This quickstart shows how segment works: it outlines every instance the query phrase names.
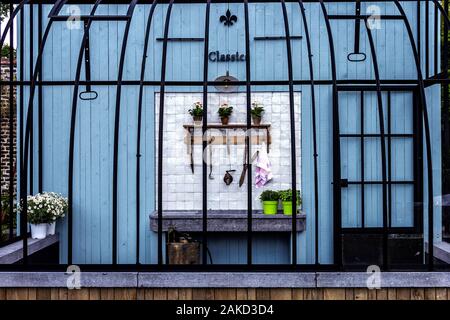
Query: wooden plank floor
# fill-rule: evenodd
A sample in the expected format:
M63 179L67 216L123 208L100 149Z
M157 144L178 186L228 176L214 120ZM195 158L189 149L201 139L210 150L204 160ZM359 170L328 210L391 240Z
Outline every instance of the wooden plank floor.
M224 289L204 288L188 289L184 288L176 289L150 288L146 289L126 288L86 288L78 290L71 290L59 288L0 288L0 300L125 300L248 300L450 300L450 289L444 288L393 288L377 290L370 290L366 288L334 288L282 289L278 288L266 289L244 289L228 288Z

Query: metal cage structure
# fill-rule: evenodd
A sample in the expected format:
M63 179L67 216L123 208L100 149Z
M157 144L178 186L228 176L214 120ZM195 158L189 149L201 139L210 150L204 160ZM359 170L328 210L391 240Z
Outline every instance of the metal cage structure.
M442 41L443 57L439 71L436 62L432 73L429 66L430 54L438 55L440 41L429 39L428 32L425 41L420 36L420 21L418 21L418 42L414 36L414 32L403 7L402 2L416 2L420 17L421 6L426 6L426 11L435 10L442 19L444 34L448 34L450 26L448 1L386 0L348 0L344 1L355 5L355 15L328 14L327 3L342 2L338 0L282 0L278 3L281 8L285 34L283 38L286 42L288 78L284 80L252 80L249 26L249 4L272 2L263 0L210 0L200 1L168 0L140 0L122 1L94 0L81 2L68 0L25 0L10 2L10 15L0 40L2 48L9 33L11 48L14 40L14 22L20 23L20 32L17 36L19 52L23 55L24 45L24 19L30 19L30 33L34 35L33 10L38 9L39 17L37 34L39 51L35 60L31 51L29 65L32 72L30 78L26 80L23 72L26 61L20 59L20 72L15 80L13 74L13 52L10 53L10 80L0 80L0 86L10 87L10 125L12 129L13 102L12 91L16 86L21 93L17 104L21 112L18 121L20 136L18 174L20 178L18 197L24 204L20 216L20 237L13 237L13 177L10 181L9 241L20 239L23 243L23 264L1 267L6 269L63 268L67 265L35 266L28 262L28 230L26 196L33 193L33 170L37 161L38 192L42 192L43 150L42 121L43 87L68 86L73 88L70 117L68 179L68 196L69 202L67 235L68 239L67 266L73 264L73 228L74 158L77 112L79 99L89 99L92 93L91 86L116 86L115 107L112 182L104 188L112 187L112 264L82 266L87 269L193 270L343 270L341 239L343 232L353 232L343 228L340 214L341 206L341 188L348 184L362 184L375 183L382 187L382 227L370 230L383 236L383 271L393 268L388 263L388 236L391 231L389 220L392 181L390 171L390 137L396 136L390 132L390 124L385 122L383 92L410 90L414 91L416 99L417 123L423 123L424 149L415 151L418 158L422 158L427 162L426 181L426 198L428 229L427 251L428 257L420 268L431 270L436 268L433 257L434 243L434 229L433 168L429 113L425 89L434 85L442 85L448 94L448 36ZM202 264L197 266L173 266L164 263L163 213L163 165L165 93L168 86L201 87L205 114L208 109L208 91L211 86L225 85L226 82L208 80L208 53L210 38L210 7L216 3L242 3L244 10L245 44L245 80L236 80L235 85L245 87L247 116L246 123L247 129L251 129L251 107L252 87L274 85L288 87L292 169L293 212L297 212L297 186L294 99L294 87L299 85L310 86L312 122L314 198L314 264L302 265L297 263L298 241L296 235L291 238L291 265L257 265L252 262L253 237L252 226L252 184L247 184L247 263L240 265L208 265L208 211L207 200L208 194L207 163L202 164ZM363 93L369 91L376 93L379 128L382 180L375 182L361 181L345 181L341 176L340 142L343 137L339 127L339 93L348 91ZM139 88L137 111L138 117L136 144L136 265L126 265L118 263L118 186L121 95L123 86L134 86ZM140 186L142 123L144 100L144 89L148 86L159 87L159 119L157 164L159 168L157 178L158 246L157 265L140 264L141 194ZM202 81L167 81L167 56L172 7L177 4L199 3L205 6L205 20ZM416 80L381 79L373 34L367 24L372 16L361 14L362 2L388 2L393 4L398 12L394 15L379 15L380 20L397 20L402 22L408 36L417 75ZM319 220L320 202L318 163L319 145L316 118L317 86L332 86L333 160L333 213L334 264L321 264L319 260L320 234ZM92 4L90 14L78 17L85 27L77 58L75 80L49 81L43 80L42 58L52 27L57 23L67 21L71 17L60 14L64 4ZM365 27L372 59L374 79L339 79L336 70L337 60L331 22L335 20L355 21L358 32L358 44L361 21ZM87 69L85 73L86 80L82 80L83 61L89 60L89 31L93 21L122 22L125 26L120 52L117 80L92 80ZM331 79L315 79L310 29L306 16L305 2L319 4L325 26L329 44L329 58L331 65ZM124 80L124 67L131 22L137 4L147 4L150 8L144 33L143 55L140 64L140 78L135 80ZM309 80L296 80L293 74L293 61L300 58L292 54L287 2L297 4L306 42ZM167 7L163 30L160 78L157 82L145 80L150 33L156 8L164 3ZM106 4L128 4L128 12L124 15L96 15L97 8ZM42 6L46 4L53 4L45 29ZM40 148L39 159L33 159L33 141L36 137ZM420 46L426 47L425 70L421 68ZM297 231L297 216L293 214L291 231L294 236ZM202 134L208 130L208 117L203 116ZM13 145L10 149L10 170L13 171ZM251 162L246 174L249 182L252 178ZM24 101L24 88L29 88L29 100ZM38 112L38 129L34 128L34 115ZM436 17L434 24L436 36L440 23ZM29 6L30 17L26 17L24 11ZM430 22L427 14L425 29L429 28ZM250 150L246 149L248 160L251 156ZM81 92L80 86L86 86L86 91ZM207 141L203 140L203 148L207 148ZM357 136L364 140L364 132ZM35 111L35 100L38 107Z

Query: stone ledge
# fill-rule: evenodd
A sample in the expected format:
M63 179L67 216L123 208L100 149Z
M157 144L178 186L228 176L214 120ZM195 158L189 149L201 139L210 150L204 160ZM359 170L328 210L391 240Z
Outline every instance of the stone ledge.
M90 288L367 288L368 274L361 272L338 273L334 272L322 272L316 273L294 272L193 272L83 272L80 279L81 287ZM381 274L381 288L450 288L450 272L387 272ZM66 288L68 279L72 275L62 272L0 272L0 287L9 288L41 287L46 288Z
M215 210L208 211L207 228L208 232L247 232L247 211L241 210L229 210L225 211ZM167 232L170 227L174 227L176 230L184 232L202 232L203 218L202 211L163 211L163 232ZM292 216L287 216L282 214L272 215L265 215L260 212L255 211L252 215L252 232L291 232L292 228ZM301 232L305 230L306 218L306 214L297 214L297 231ZM158 231L158 219L157 212L153 212L150 216L151 231Z
M24 241L20 240L0 248L0 264L11 264L15 263L19 261L23 258L23 254L22 250ZM59 234L54 234L56 235L51 235L42 240L34 239L29 238L27 243L28 247L28 255L31 255L56 243L59 242Z

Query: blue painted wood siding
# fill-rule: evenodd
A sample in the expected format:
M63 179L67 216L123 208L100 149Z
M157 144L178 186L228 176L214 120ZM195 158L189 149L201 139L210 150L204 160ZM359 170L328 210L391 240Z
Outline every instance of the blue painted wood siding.
M74 263L110 263L112 246L112 165L116 86L93 87L99 94L97 101L78 101L74 169ZM119 141L118 256L120 263L134 263L136 246L135 183L138 86L123 86ZM43 87L43 150L38 149L37 134L34 135L34 193L37 189L37 152L43 153L43 190L67 193L68 151L72 90L70 86ZM320 263L331 263L333 259L332 136L332 86L316 86L320 209L319 226ZM268 4L250 4L251 80L287 80L286 46L284 41L253 41L254 36L285 35L280 3ZM141 185L141 263L155 263L157 251L156 234L150 231L148 215L155 209L154 95L159 87L146 87L144 94ZM311 93L308 86L296 86L295 90L302 92L302 116L301 171L303 206L308 217L306 231L298 235L298 263L312 263L314 259L314 231ZM380 21L380 28L373 31L382 79L416 79L415 66L406 31L401 21ZM43 80L74 80L76 63L83 30L69 30L64 22L56 22L52 28L43 56ZM91 29L91 67L93 80L116 80L125 22L94 22ZM244 16L242 4L212 4L211 9L210 40L209 51L245 52ZM367 54L366 62L348 63L346 56L353 51L354 21L331 21L337 61L338 79L374 79L374 73L365 27L361 28L361 50ZM168 44L167 80L202 80L203 60L203 42ZM306 5L307 21L310 27L315 79L331 79L330 54L325 23L318 3ZM134 14L126 52L124 80L139 80L145 28L150 6L138 5ZM169 37L204 37L205 6L200 4L185 5L175 4L173 8ZM162 42L155 40L162 36L167 5L158 5L154 15L145 80L160 79ZM436 86L426 89L432 127L435 194L440 194L440 88ZM410 94L396 93L393 97L395 130L410 130L412 115L409 111L412 101ZM393 169L397 179L411 179L412 161L409 141L399 139L395 144L394 155L399 157ZM394 192L394 205L399 207L394 216L395 225L402 226L411 225L411 190L400 188ZM340 118L342 131L356 130L355 114L352 108L357 108L358 97L345 93L340 96ZM306 40L292 40L295 79L309 79ZM360 223L356 209L361 198L349 189L343 196L343 226L354 226ZM358 147L350 142L342 144L342 172L357 178ZM245 63L209 63L209 80L228 72L241 80L245 80ZM368 190L369 209L366 219L372 226L380 226L380 189ZM375 142L367 145L366 171L375 179L380 177L379 145ZM225 238L215 243L223 254L219 261L235 261L236 255L246 256L236 243ZM291 35L305 36L298 4L287 4ZM367 130L378 131L375 97L368 94L366 104L371 115L365 124ZM279 250L279 258L272 252L258 251L257 262L286 262L285 250ZM354 6L349 3L326 4L329 14L354 14ZM127 9L125 5L102 5L96 14L124 15ZM229 8L238 18L238 23L229 29L220 24L219 18ZM416 38L417 34L416 3L403 3ZM62 262L66 260L67 223L60 225ZM393 3L373 3L381 9L381 14L398 14ZM30 43L28 37L24 53L26 79L30 77L29 58ZM201 88L167 87L167 91L201 91ZM252 90L274 90L287 91L287 87L253 87ZM440 237L440 213L436 207L436 238ZM422 4L421 39L425 34L424 20L425 10ZM421 46L422 69L424 65L425 47ZM30 27L27 17L24 22L26 35ZM81 6L82 12L88 13L92 6ZM35 8L34 29L37 30L37 8ZM28 102L29 91L26 87L23 99ZM36 58L38 48L35 34L34 53ZM51 6L44 6L45 17ZM435 62L431 54L431 71ZM35 111L34 128L38 125ZM363 13L369 4L363 3ZM433 27L429 37L433 40ZM60 14L69 9L67 5Z

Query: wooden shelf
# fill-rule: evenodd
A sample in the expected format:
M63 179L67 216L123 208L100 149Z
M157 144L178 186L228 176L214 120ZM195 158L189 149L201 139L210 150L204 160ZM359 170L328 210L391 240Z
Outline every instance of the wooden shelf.
M247 129L247 124L235 123L231 123L227 125L224 125L220 123L209 123L211 124L207 124L207 128L210 129ZM252 124L251 127L253 129L261 129L268 130L271 128L271 124L264 124L256 125ZM188 124L186 124L182 126L186 129L198 128L202 128L202 125Z

